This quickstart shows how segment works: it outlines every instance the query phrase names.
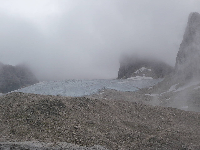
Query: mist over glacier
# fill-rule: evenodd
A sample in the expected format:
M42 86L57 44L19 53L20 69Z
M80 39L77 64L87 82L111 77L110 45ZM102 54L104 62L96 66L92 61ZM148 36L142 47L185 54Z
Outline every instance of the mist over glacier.
M7 64L16 65L20 63L25 63L30 66L40 80L86 79L107 79L116 78L119 67L119 59L122 53L133 53L163 60L174 67L176 57L186 24L188 14L193 11L200 11L199 7L200 2L195 0L189 1L185 0L179 1L163 1L155 0L151 1L145 0L135 0L131 1L127 0L96 0L98 1L89 0L86 2L79 0L74 1L72 0L67 1L59 0L55 1L51 0L35 1L32 0L28 1L18 0L20 1L9 0L1 2L0 9L0 17L1 21L0 26L0 61Z

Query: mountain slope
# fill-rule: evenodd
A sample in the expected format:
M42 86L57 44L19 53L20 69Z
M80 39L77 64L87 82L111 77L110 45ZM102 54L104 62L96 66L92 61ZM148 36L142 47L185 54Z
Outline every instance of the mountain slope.
M161 61L151 59L147 58L143 58L135 56L131 56L131 55L129 56L123 56L120 61L120 67L118 73L118 79L123 79L139 76L151 77L155 79L158 78L162 78L165 76L170 74L173 70L173 68L165 63Z
M174 107L186 110L192 111L196 111L200 112L200 56L200 14L196 12L189 14L187 26L185 30L184 36L177 55L176 60L175 71L171 75L167 77L160 83L152 88L147 90L146 92L152 99L157 101L157 105L160 105L170 107Z
M200 14L196 12L189 14L189 16L187 26L184 34L183 39L178 52L176 60L175 71L178 76L183 78L184 79L200 78Z
M38 81L32 72L27 67L23 65L13 66L9 65L5 65L1 63L0 66L0 93L5 93L21 88L21 87L30 85L38 82Z

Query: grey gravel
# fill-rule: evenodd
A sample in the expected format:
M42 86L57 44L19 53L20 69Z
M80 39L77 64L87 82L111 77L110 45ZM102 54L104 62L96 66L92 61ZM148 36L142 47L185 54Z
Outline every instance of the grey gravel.
M72 144L68 143L55 143L57 144L49 143L33 142L0 142L0 150L109 150L101 146L97 145L90 147L85 147Z
M168 108L157 106L151 106L136 102L132 102L120 100L113 100L97 99L82 97L70 97L54 96L19 93L12 93L0 97L0 142L13 142L34 141L38 141L46 143L55 143L64 142L86 147L91 148L96 145L99 145L111 150L120 149L147 150L152 149L165 150L169 149L174 150L179 149L198 150L200 146L199 142L200 140L200 113L180 110L173 108ZM138 97L134 97L135 100Z

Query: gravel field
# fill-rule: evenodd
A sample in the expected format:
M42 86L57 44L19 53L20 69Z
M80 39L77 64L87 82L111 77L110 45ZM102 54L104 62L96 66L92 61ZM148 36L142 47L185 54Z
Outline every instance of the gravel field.
M107 149L101 146L96 145L91 147L80 146L68 143L50 143L34 142L0 142L0 149L3 150L63 150L61 149L70 150L107 150Z
M108 149L158 149L163 150L172 149L189 149L196 150L200 149L199 140L200 142L200 113L180 110L175 108L170 108L148 105L138 102L137 97L133 97L133 102L120 100L111 100L82 97L67 97L17 93L11 93L0 97L0 118L1 122L0 127L0 142L14 142L37 141L47 143L55 143L56 146L59 142L64 142L86 147L91 149L95 145L99 145Z

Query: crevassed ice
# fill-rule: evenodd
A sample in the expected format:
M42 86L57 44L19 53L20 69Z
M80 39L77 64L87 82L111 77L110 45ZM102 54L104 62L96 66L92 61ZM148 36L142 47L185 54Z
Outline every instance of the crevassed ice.
M20 89L15 91L16 92L32 93L36 94L49 95L58 95L76 97L90 95L96 93L102 89L112 89L120 91L135 91L142 88L149 87L156 84L161 81L163 80L161 79L141 80L133 80L121 79L117 80L117 79L112 80L100 79L98 80L75 80L55 81L44 81L31 86Z

